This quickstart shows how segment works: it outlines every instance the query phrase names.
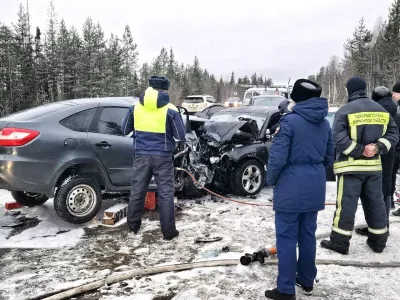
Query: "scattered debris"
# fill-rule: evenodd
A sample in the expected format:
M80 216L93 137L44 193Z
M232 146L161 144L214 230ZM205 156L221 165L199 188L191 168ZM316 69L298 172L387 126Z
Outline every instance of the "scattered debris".
M224 238L220 237L216 236L217 237L210 237L204 236L206 237L199 237L195 239L195 243L201 243L214 242L222 240Z

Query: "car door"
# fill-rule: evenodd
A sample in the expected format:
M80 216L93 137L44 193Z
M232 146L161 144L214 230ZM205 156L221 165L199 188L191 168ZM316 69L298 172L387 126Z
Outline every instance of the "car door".
M89 142L93 150L102 162L108 173L111 183L116 186L129 186L131 181L133 158L133 141L131 137L124 136L121 129L123 121L128 112L128 107L106 106L104 107L100 107L89 129L88 136Z

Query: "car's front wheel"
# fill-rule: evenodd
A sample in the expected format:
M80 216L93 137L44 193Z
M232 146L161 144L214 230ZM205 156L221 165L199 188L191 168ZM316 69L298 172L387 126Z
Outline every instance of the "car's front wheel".
M265 173L263 165L259 161L254 159L243 161L243 162L237 166L232 175L231 182L231 188L233 193L241 196L254 195L259 193L263 187L265 182Z
M93 219L97 214L99 212L102 200L101 195L101 190L97 182L90 178L82 177L77 175L66 178L57 191L54 200L54 207L58 215L64 220L70 223L77 224L85 223Z
M23 192L25 191L12 191L11 194L15 201L24 206L31 207L33 207L41 205L45 203L48 199L47 195L42 194Z

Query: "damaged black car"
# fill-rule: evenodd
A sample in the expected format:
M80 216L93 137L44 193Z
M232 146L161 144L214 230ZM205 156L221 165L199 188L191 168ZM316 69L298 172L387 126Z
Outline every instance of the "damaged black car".
M264 107L239 107L224 109L216 113L209 119L201 119L191 120L187 117L185 121L187 131L185 144L179 147L175 156L175 166L181 170L176 173L176 190L181 190L188 196L200 196L204 194L203 186L238 195L245 196L258 194L265 185L268 156L268 150L272 144L273 136L270 132L279 121L281 117L280 112L276 109ZM188 174L182 170L186 170L196 178L197 183L194 183Z

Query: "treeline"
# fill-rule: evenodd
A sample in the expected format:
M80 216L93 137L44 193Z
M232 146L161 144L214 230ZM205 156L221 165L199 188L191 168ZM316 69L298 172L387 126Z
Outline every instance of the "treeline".
M367 81L369 94L376 86L383 85L391 88L396 82L400 81L400 0L395 0L389 10L388 20L385 23L381 18L377 20L375 27L371 30L366 27L363 19L361 19L351 38L346 41L344 45L344 58L340 59L336 56L332 57L327 66L322 66L317 75L310 75L309 79L314 80L321 84L323 89L323 96L327 97L332 104L339 105L347 101L345 86L346 81L352 76L356 75L364 77Z
M225 82L222 77L218 80L208 70L201 67L199 60L196 56L191 65L186 65L177 61L172 48L168 49L162 48L159 55L150 63L138 64L139 52L130 28L126 26L122 38L112 33L107 39L101 26L88 17L80 30L73 26L68 27L64 20L58 20L54 4L50 2L47 25L44 31L38 27L32 31L27 9L21 4L18 13L18 18L16 24L8 25L0 23L0 115L4 115L27 108L54 101L90 97L121 96L138 96L147 86L147 78L152 75L165 75L171 80L170 96L175 103L179 103L181 99L190 94L210 94L220 101L224 101L233 94L237 87L233 76L233 80Z
M255 73L249 78L247 75L242 78L239 78L237 83L240 85L253 85L271 87L273 84L273 82L271 78L263 77L263 75L258 76L257 73Z

